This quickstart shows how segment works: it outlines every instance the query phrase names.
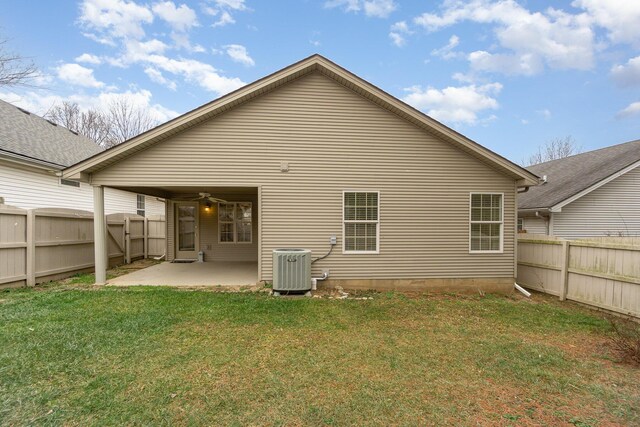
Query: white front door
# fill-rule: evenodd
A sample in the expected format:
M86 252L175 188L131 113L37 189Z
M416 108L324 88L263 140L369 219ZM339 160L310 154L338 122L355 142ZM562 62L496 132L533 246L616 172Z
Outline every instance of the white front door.
M197 255L199 250L199 202L175 202L175 214L176 234L175 238L176 246L176 259L197 259Z

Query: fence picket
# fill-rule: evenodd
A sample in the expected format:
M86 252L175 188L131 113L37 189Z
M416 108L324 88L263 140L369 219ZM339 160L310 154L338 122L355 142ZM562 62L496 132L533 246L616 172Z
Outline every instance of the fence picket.
M0 257L3 261L0 265L0 287L33 286L37 283L64 278L83 271L91 271L94 265L93 252L93 216L91 212L68 209L49 209L45 208L26 210L0 205ZM165 221L163 216L144 218L128 214L109 214L107 218L109 266L114 266L136 258L158 256L164 253L165 238L164 233ZM128 223L130 234L125 233Z
M618 238L609 242L605 239L572 241L558 238L523 235L518 237L518 283L522 286L558 296L560 300L570 300L640 318L640 242L636 239L623 240Z

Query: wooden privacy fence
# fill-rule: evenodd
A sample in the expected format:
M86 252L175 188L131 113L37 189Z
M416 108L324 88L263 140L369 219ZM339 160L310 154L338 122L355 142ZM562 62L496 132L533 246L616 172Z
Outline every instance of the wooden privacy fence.
M46 208L26 210L0 204L0 287L31 286L39 283L62 278L93 269L94 265L93 234L93 213L79 210ZM107 216L108 248L109 265L113 266L131 262L137 259L164 255L165 239L165 221L163 216L142 217L137 215L116 213Z
M518 237L518 283L528 288L558 296L562 300L567 299L604 309L640 318L640 240L608 238L601 239L572 241L548 236L525 235Z

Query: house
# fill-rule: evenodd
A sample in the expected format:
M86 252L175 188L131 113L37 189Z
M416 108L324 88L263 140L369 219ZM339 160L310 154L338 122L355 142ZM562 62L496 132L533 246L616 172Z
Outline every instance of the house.
M47 207L76 209L93 211L92 188L89 184L61 178L61 169L101 152L101 148L90 140L27 111L0 100L0 203L26 209ZM126 213L148 215L164 215L164 202L157 198L110 188L105 192L105 205L106 213Z
M311 248L314 257L329 255L313 264L313 275L329 271L328 286L383 289L512 290L516 271L516 191L538 184L537 176L436 121L321 56L313 55L64 170L64 178L92 182L96 212L102 212L104 188L115 188L158 196L167 199L167 260L195 259L202 250L205 261L253 263L257 278L270 282L272 275L272 249L287 247ZM104 244L96 244L97 283L105 282ZM104 230L96 228L96 242L104 242Z
M531 166L528 170L543 178L544 184L530 189L518 196L518 229L527 233L554 235L569 239L599 236L640 236L640 163L640 139L617 145Z

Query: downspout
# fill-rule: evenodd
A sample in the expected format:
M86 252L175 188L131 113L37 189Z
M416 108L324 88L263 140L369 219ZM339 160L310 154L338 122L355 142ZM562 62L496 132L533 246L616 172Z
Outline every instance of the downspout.
M326 280L329 276L329 274L326 270L321 277L313 278L311 279L312 283L312 290L317 290L317 282Z

